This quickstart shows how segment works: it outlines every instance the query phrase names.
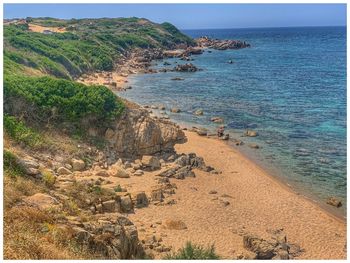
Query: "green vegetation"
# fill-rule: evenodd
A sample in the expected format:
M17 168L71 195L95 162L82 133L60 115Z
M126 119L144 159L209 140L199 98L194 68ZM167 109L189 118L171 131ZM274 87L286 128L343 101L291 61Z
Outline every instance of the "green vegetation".
M51 119L55 119L61 121L67 121L76 122L83 118L92 118L99 121L107 121L115 118L123 111L124 107L123 103L115 96L113 92L103 86L90 86L70 81L48 77L5 76L4 83L4 94L7 100L22 98L27 104L36 106L39 110L36 114L40 114L42 118Z
M42 136L33 129L26 126L26 124L41 131L42 127L52 127L60 123L61 130L67 131L78 140L91 139L102 148L106 142L98 138L90 138L86 135L87 127L105 128L123 112L124 104L114 93L104 86L87 86L73 81L85 73L113 70L119 58L138 48L172 48L179 44L193 45L194 41L169 23L157 24L146 19L133 17L129 18L76 19L66 20L45 17L35 18L27 17L25 23L4 25L4 92L5 132L16 141L33 148L40 146L43 142ZM56 27L61 33L48 32L48 34L30 31L33 25L51 27Z
M5 74L19 74L23 73L17 65L23 65L60 78L73 79L86 72L102 70L112 70L117 59L128 50L136 48L170 48L180 43L184 43L190 45L194 44L193 40L180 32L178 29L169 23L157 24L151 22L145 19L134 18L98 19L78 19L64 20L49 18L27 18L28 23L45 26L66 28L66 32L60 33L45 34L30 31L28 25L6 25L4 28L4 44Z
M42 177L42 181L44 182L45 186L49 187L47 188L52 188L54 186L56 179L56 178L52 172L48 170L47 171L46 169L41 171Z
M122 189L119 183L114 189L115 192L122 192Z
M177 253L171 254L169 254L164 258L169 260L171 259L180 260L212 260L219 259L219 256L215 253L215 249L213 245L207 248L204 248L201 246L190 243L192 242L187 242L185 246L186 247L181 248Z
M11 152L7 150L4 150L3 153L3 162L5 174L11 177L22 176L24 175L24 171L22 167L17 163L17 157Z
M5 133L17 142L22 143L26 145L34 148L39 147L43 144L43 140L39 133L36 132L30 128L27 127L24 123L24 122L17 120L17 118L5 114L4 117L4 129Z

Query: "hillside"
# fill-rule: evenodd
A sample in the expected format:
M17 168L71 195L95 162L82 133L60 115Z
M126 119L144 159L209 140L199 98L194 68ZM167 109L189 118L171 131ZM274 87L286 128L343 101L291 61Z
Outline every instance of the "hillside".
M4 27L4 233L4 258L9 259L126 259L147 257L140 242L135 225L123 215L134 211L138 200L117 183L102 178L110 176L117 180L126 175L130 178L129 163L142 156L174 151L173 144L184 140L184 135L178 126L168 121L156 120L150 117L147 111L119 98L104 85L86 85L75 81L83 74L112 71L120 61L135 51L172 49L179 45L193 45L193 40L184 35L169 23L157 24L139 18L63 20L48 18L27 19L23 20L6 20ZM147 165L139 163L133 171L143 174L143 169L148 169ZM92 207L99 207L104 209L91 211ZM111 212L111 216L104 213Z
M5 74L34 74L48 74L57 77L68 79L74 79L84 73L100 70L112 70L119 58L125 55L131 50L137 48L159 48L170 49L179 44L193 45L194 41L180 32L177 28L169 23L156 24L146 19L133 18L97 19L80 19L62 20L50 18L29 18L15 23L8 23L4 27L4 50Z

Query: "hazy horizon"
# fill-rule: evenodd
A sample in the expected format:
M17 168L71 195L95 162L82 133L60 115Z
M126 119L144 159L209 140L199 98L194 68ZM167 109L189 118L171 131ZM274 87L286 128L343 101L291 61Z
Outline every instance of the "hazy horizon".
M261 28L305 27L342 26L346 26L346 4L4 4L4 19L8 19L32 17L49 17L61 19L78 19L89 18L93 19L102 18L135 17L145 18L157 23L170 22L182 30L201 29L226 29Z

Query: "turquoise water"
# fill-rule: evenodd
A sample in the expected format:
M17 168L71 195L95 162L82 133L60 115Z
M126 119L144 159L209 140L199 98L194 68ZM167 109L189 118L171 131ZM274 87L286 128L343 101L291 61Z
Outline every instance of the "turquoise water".
M194 57L192 63L204 70L193 73L171 72L130 76L129 82L134 88L119 94L141 104L165 104L167 108L178 107L184 111L179 114L168 114L173 120L215 128L209 119L214 116L223 117L232 137L241 139L248 144L252 141L263 147L255 151L246 146L239 147L244 151L294 186L321 200L331 196L339 197L346 205L346 27L317 27L315 28L275 28L253 29L198 30L184 31L192 37L206 35L216 38L245 40L251 44L251 48L238 50L212 51ZM176 59L166 59L173 65L163 66L164 60L155 62L154 68L174 67L175 62L185 63ZM254 138L240 137L246 128L258 131L259 136ZM200 108L204 110L204 115L199 117L192 115L193 111ZM182 77L183 81L172 81L172 77ZM226 63L232 59L234 64ZM345 204L342 209L345 213Z

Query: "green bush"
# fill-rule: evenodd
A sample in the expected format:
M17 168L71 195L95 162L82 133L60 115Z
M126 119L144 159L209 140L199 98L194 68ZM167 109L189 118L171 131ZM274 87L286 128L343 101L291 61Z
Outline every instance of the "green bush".
M215 253L215 249L213 245L207 248L205 248L199 245L192 244L191 242L187 242L186 245L177 252L172 254L168 254L165 258L166 259L187 260L210 260L219 259L219 256Z
M107 19L108 18L97 19L80 19L62 20L50 18L29 18L30 22L36 24L44 26L64 26L70 32L49 34L45 34L29 31L27 26L11 25L4 26L4 48L5 52L15 52L25 57L10 56L9 60L15 63L38 68L47 73L59 77L70 79L76 78L83 73L99 70L112 70L116 61L121 54L128 50L135 48L161 47L166 48L173 47L178 43L193 44L193 40L180 32L177 28L169 23L157 24L144 20L135 17L129 18ZM13 74L18 69L12 66ZM36 61L34 64L28 62ZM31 60L27 61L30 56ZM43 61L45 63L37 63Z
M23 169L17 162L17 157L11 152L7 150L4 150L3 153L3 162L5 174L10 176L13 177L19 176L23 176L25 173Z
M115 192L122 192L122 189L120 185L118 184L114 189Z
M54 117L59 120L75 122L87 117L96 119L98 121L107 121L115 118L124 110L124 104L118 99L114 93L104 86L87 86L83 84L61 79L57 79L50 77L34 77L5 76L4 87L4 93L6 98L16 98L21 97L30 104L33 104L41 110L41 114L51 117Z
M30 128L27 127L24 123L24 122L17 120L14 116L4 115L4 129L6 133L7 134L13 139L17 142L21 142L28 146L33 147L40 147L43 143L44 142L41 136L36 132Z

